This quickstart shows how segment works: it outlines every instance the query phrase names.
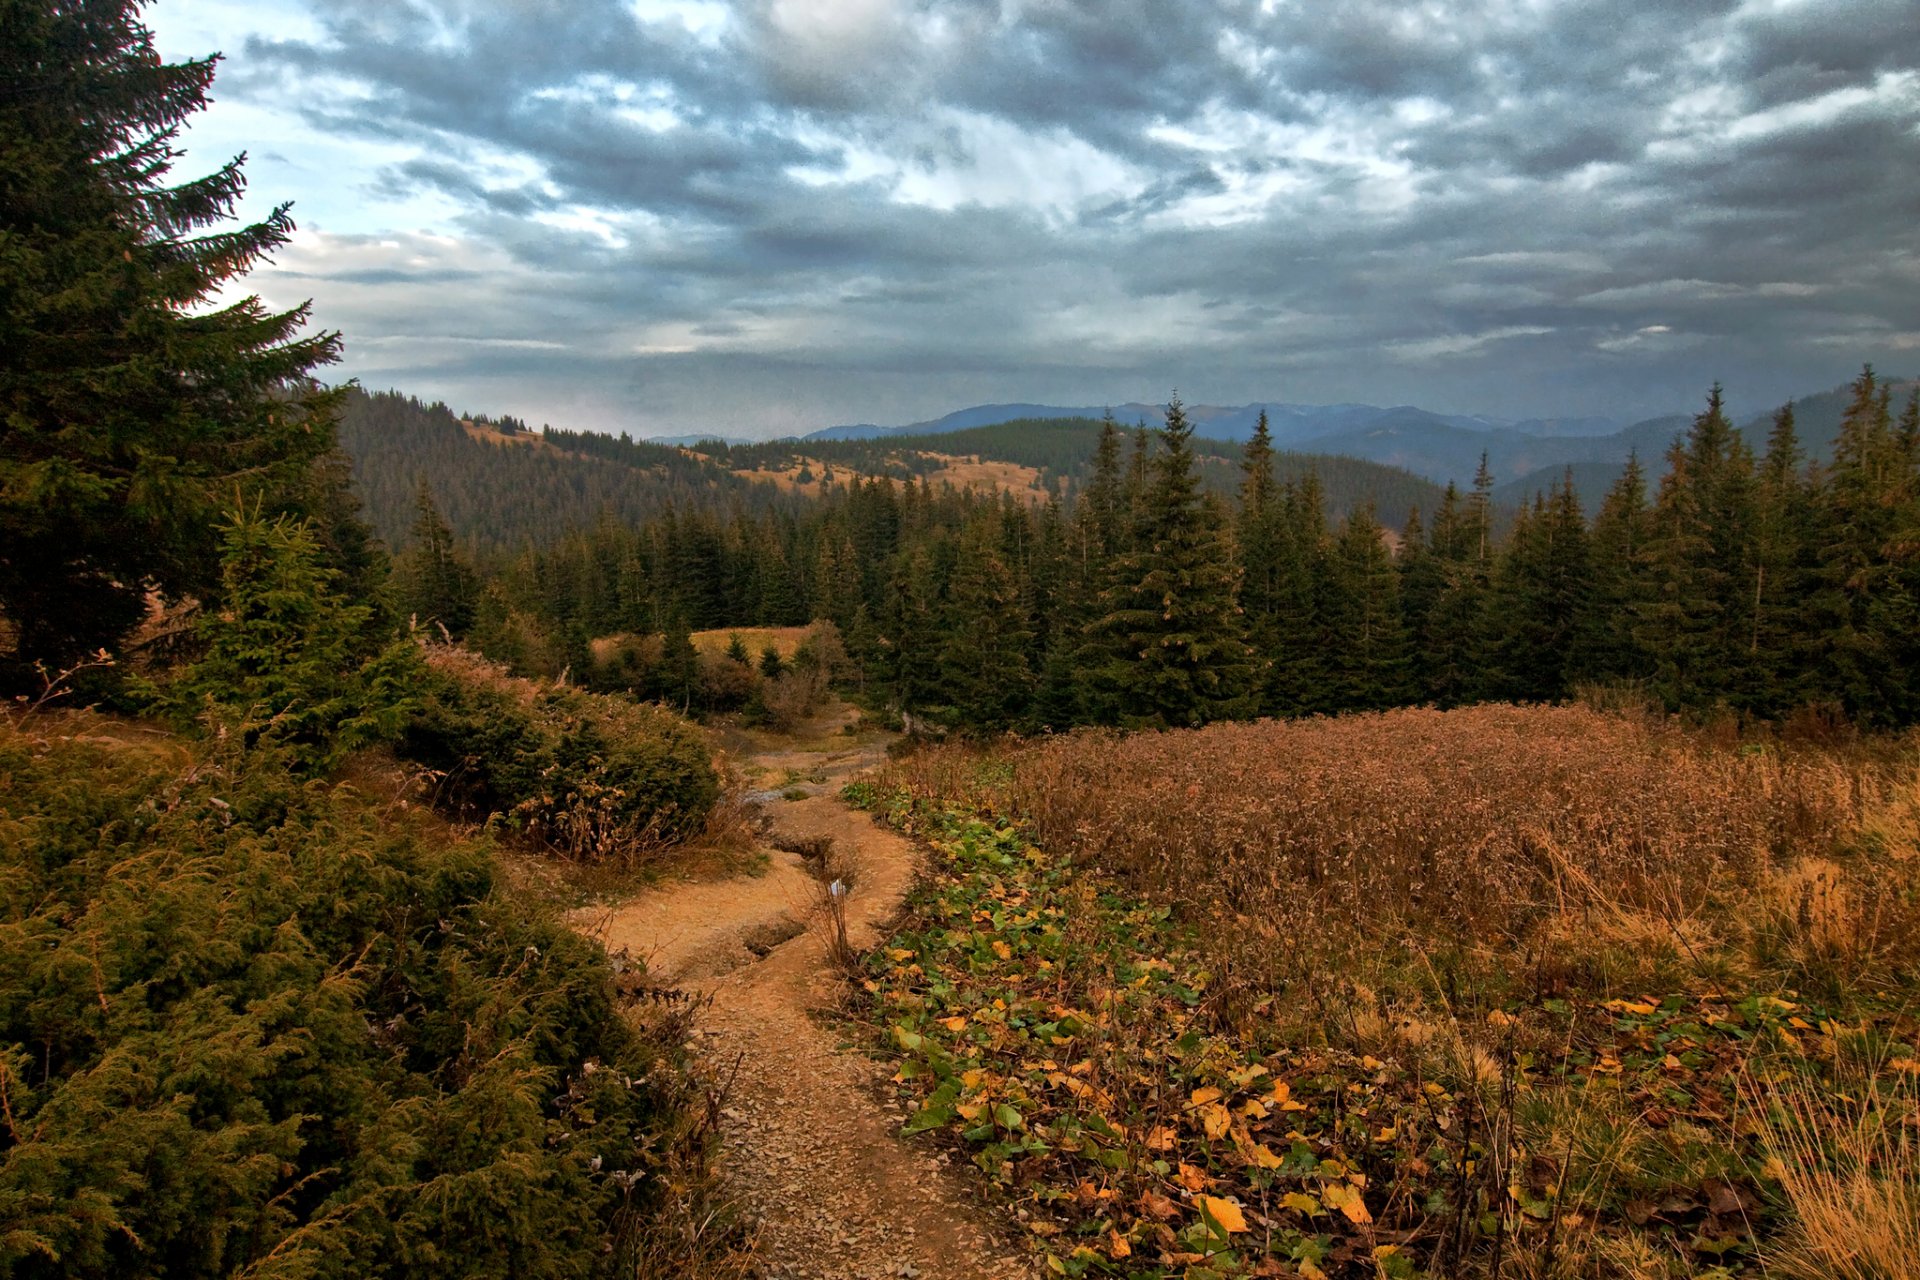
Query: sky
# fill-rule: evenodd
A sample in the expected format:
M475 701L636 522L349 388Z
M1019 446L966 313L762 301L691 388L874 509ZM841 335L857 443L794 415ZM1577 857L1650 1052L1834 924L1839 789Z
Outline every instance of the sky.
M605 431L773 436L847 422L907 423L975 403L1280 402L1412 404L1446 412L1632 419L1695 408L1717 378L1736 409L1756 410L1845 381L1866 361L1894 376L1920 372L1920 24L1910 0L423 0L154 0L144 15L168 58L223 53L212 104L186 135L182 177L248 152L248 216L292 200L298 234L247 283L277 305L313 299L316 321L345 335L344 375L477 411Z

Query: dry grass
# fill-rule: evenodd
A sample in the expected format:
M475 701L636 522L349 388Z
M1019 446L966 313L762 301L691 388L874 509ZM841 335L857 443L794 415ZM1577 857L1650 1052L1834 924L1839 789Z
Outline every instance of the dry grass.
M1912 740L1743 740L1724 726L1694 731L1631 711L1484 706L1128 735L1088 731L985 754L959 746L924 750L896 763L882 784L924 801L1019 817L1038 846L1175 913L1205 960L1207 1022L1248 1056L1317 1050L1382 1067L1397 1081L1436 1082L1460 1100L1457 1118L1423 1130L1418 1109L1396 1115L1398 1154L1375 1145L1386 1219L1421 1234L1429 1265L1528 1277L1666 1277L1726 1250L1735 1275L1764 1257L1777 1275L1875 1280L1920 1274L1914 1089L1885 1083L1913 1066L1914 1009L1920 1006L1920 792ZM1434 1191L1503 1208L1473 1242L1417 1210ZM1420 1170L1451 1149L1460 1185L1435 1188Z
M743 627L694 632L691 641L703 657L723 656L736 636L740 638L748 652L750 662L757 664L764 650L771 645L784 661L790 660L812 632L810 625L785 627Z
M1527 973L1541 990L1658 977L1661 966L1698 968L1708 950L1799 979L1859 981L1915 959L1920 914L1889 887L1888 858L1857 849L1856 833L1895 796L1893 767L1871 756L1769 746L1726 751L1664 724L1579 708L1483 707L1449 713L1419 709L1337 719L1217 726L1195 733L1067 736L1022 748L998 795L1031 825L1037 840L1221 923L1235 961L1280 984L1374 952L1383 940L1415 940L1419 950L1480 959L1490 972ZM1908 793L1901 838L1911 842L1920 805ZM918 769L952 768L929 758Z
M1826 1093L1806 1086L1777 1090L1763 1113L1763 1133L1780 1182L1793 1209L1794 1219L1770 1260L1773 1273L1785 1280L1903 1280L1920 1267L1920 1110L1913 1087L1893 1077L1876 1077L1837 1110Z

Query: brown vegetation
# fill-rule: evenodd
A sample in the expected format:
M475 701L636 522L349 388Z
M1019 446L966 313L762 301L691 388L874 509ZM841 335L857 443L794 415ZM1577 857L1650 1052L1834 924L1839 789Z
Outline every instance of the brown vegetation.
M1072 1228L1119 1229L1116 1249L1160 1241L1165 1259L1202 1246L1152 1225L1172 1198L1266 1222L1269 1241L1309 1239L1338 1209L1356 1265L1335 1270L1342 1246L1315 1262L1329 1274L1375 1274L1358 1260L1390 1243L1440 1274L1657 1277L1771 1264L1781 1275L1895 1276L1911 1265L1919 1181L1913 1009L1920 987L1920 794L1909 742L1736 741L1653 718L1570 708L1484 706L1128 735L1088 732L1025 744L997 757L946 747L900 761L886 781L915 813L948 805L1019 822L1036 847L1024 876L1070 866L1055 895L1066 929L1041 980L1052 1007L1093 1010L1099 1032L1056 1049L1123 1133L1147 1132L1177 1174L1139 1173ZM912 1013L918 1037L1010 1084L1022 1063L942 1030L965 1021L965 969L943 971L956 997L911 972L889 973L889 1018ZM1266 1163L1283 1132L1305 1164L1353 1170L1365 1201L1335 1204L1307 1173L1303 1200ZM1180 998L1144 1005L1117 999L1112 975L1152 972L1196 994L1189 1038ZM1079 970L1102 927L1154 956ZM1309 1112L1283 1120L1238 1102L1287 1080ZM1193 1117L1165 1107L1187 1094L1221 1125L1188 1137ZM1162 936L1129 900L1171 908L1175 934ZM893 953L933 970L942 946ZM1038 887L1008 898L1044 915ZM1017 916L996 936L1025 947ZM1011 1182L1054 1176L1039 1162Z

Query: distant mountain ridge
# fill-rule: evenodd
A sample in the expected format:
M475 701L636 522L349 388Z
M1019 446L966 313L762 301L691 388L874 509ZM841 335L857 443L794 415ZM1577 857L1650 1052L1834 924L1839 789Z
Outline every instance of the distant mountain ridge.
M1604 417L1510 420L1481 415L1442 414L1408 405L1388 407L1354 403L1319 405L1278 402L1257 402L1239 406L1189 405L1184 409L1201 437L1243 441L1252 435L1259 413L1264 410L1277 443L1285 446L1343 432L1364 429L1388 422L1434 424L1470 431L1512 430L1531 436L1598 436L1618 430L1621 424ZM1022 403L993 404L968 407L931 420L898 426L856 424L828 427L799 437L803 440L850 440L938 434L1026 419L1100 418L1110 410L1124 426L1161 421L1166 405L1131 402L1112 406L1056 406Z
M1646 463L1650 482L1663 473L1666 448L1687 428L1692 413L1665 415L1627 424L1602 416L1512 419L1470 414L1445 414L1410 405L1383 407L1358 403L1318 405L1269 402L1236 406L1186 405L1198 437L1241 442L1251 436L1260 411L1265 410L1276 446L1304 453L1341 456L1398 467L1438 483L1470 484L1483 456L1504 500L1520 503L1571 471L1582 498L1592 501L1632 455ZM800 442L863 441L939 435L1025 420L1098 419L1110 411L1124 427L1160 422L1166 406L1134 402L1110 406L1059 406L1013 403L971 406L928 421L900 426L857 424L830 427L798 437ZM1802 443L1811 459L1827 460L1849 392L1844 385L1800 398L1795 404ZM1768 411L1738 424L1757 454L1762 449L1773 415ZM1895 395L1904 395L1914 382L1894 378Z

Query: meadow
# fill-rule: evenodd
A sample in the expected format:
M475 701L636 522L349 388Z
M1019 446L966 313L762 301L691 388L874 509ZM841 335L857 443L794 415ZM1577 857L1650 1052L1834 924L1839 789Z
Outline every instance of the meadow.
M1077 733L996 749L938 748L902 760L863 799L931 840L940 869L866 977L877 1024L901 1058L900 1085L917 1107L908 1129L944 1134L998 1183L1062 1273L1132 1275L1836 1276L1892 1280L1920 1257L1914 1001L1920 956L1920 800L1911 741L1812 731L1758 737L1591 708L1485 705L1139 734Z

